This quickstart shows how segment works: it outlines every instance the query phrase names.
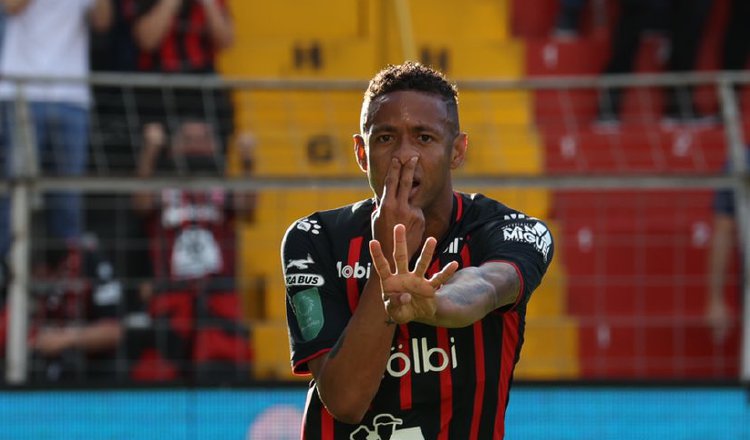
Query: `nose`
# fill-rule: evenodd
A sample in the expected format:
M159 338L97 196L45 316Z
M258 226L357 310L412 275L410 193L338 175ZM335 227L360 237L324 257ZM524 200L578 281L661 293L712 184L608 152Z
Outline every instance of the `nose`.
M419 156L419 151L417 147L413 141L407 136L401 138L401 140L398 145L393 154L399 161L404 166L411 158L415 156Z

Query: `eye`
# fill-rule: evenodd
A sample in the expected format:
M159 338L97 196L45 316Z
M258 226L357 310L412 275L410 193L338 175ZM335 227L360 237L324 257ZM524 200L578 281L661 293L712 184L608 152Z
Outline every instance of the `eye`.
M393 136L389 134L381 134L376 137L375 140L378 143L385 143L389 142L393 140Z
M428 143L434 140L433 136L432 136L428 134L421 134L418 136L418 140L423 143Z

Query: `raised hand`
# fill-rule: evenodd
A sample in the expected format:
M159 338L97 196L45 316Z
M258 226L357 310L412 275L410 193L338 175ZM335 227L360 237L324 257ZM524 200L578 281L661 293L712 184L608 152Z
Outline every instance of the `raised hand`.
M418 158L415 156L402 165L398 159L393 158L385 178L383 191L379 205L372 217L372 226L373 238L380 242L385 255L389 260L392 254L392 249L390 237L396 224L402 224L406 226L408 247L411 251L410 257L416 252L422 240L425 229L425 221L423 212L420 208L413 206L409 203L409 198L412 188Z
M416 320L431 320L435 315L437 308L436 290L449 279L456 271L458 267L458 262L451 262L430 278L426 280L425 275L432 259L436 245L436 238L430 237L426 240L413 272L408 269L409 255L406 234L406 227L402 224L397 224L393 230L393 255L395 263L395 272L391 270L389 263L378 240L371 240L370 245L370 251L373 263L380 279L386 311L392 320L400 324Z

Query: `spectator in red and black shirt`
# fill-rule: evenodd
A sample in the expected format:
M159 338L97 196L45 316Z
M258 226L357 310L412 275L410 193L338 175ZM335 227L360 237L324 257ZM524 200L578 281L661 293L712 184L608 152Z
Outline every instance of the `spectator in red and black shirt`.
M38 382L56 382L109 381L125 378L124 370L117 368L122 336L121 320L124 302L123 289L110 261L99 248L98 238L87 233L71 251L52 249L38 254L44 254L44 258L33 258L32 310L29 343L31 350L31 379ZM7 323L7 313L3 285L0 289L0 345L0 354L5 354L5 335Z
M134 207L145 219L153 282L143 290L149 313L154 321L153 332L148 331L146 345L131 351L137 359L130 376L138 380L171 380L184 379L206 381L241 379L248 377L251 357L247 330L242 324L235 280L235 258L236 252L235 219L238 215L249 216L253 208L253 194L230 193L219 188L187 191L175 188L156 193L144 192L134 195ZM216 156L217 141L203 123L185 123L170 140L159 125L149 125L138 165L138 176L144 178L157 175L223 176L223 164ZM242 145L243 164L249 167L252 161L252 145Z
M233 43L234 34L231 16L225 0L129 0L132 4L132 9L129 13L134 38L139 51L136 57L136 71L145 73L216 75L216 54ZM179 130L178 126L186 120L204 122L216 133L224 150L233 130L233 108L227 92L223 89L173 88L167 83L164 89L141 89L138 94L139 114L142 122L163 124L168 133L175 133Z
M313 214L294 223L286 233L282 248L293 372L313 375L304 418L304 439L501 439L504 433L504 417L514 369L522 347L527 303L546 271L554 252L551 234L544 223L481 195L454 192L451 171L463 162L468 136L459 129L456 89L437 72L414 62L384 69L371 81L362 106L360 134L354 137L358 165L366 173L375 197L352 205Z

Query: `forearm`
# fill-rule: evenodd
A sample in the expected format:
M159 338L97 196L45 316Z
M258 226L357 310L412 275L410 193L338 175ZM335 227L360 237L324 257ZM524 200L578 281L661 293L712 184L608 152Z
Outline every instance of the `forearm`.
M366 285L356 310L345 330L332 350L325 357L314 360L310 365L316 380L320 397L330 413L339 420L348 423L358 423L366 412L380 385L390 353L392 341L396 326L386 322L388 318L383 305L379 279L373 276Z
M156 160L156 153L153 149L145 148L143 152L140 156L137 165L136 173L137 177L144 179L153 176ZM143 213L151 211L154 205L154 194L150 191L141 191L133 193L133 208L137 211Z
M117 347L120 341L122 333L122 329L119 323L115 320L103 320L87 326L73 329L75 338L73 346L85 352L98 352L111 350Z
M134 35L136 40L141 48L146 51L152 51L157 49L171 28L173 20L179 9L183 0L162 0L145 15L136 21L134 28Z
M23 11L29 4L30 0L0 0L0 4L1 4L3 8L5 13L9 15L15 15Z
M720 215L715 218L714 224L713 239L711 245L709 260L709 295L711 300L718 300L722 298L729 260L729 255L732 247L733 219L727 215Z
M520 281L517 273L511 265L504 263L488 263L481 267L467 267L455 273L452 278L436 292L437 309L433 319L419 321L430 325L449 328L459 328L468 326L483 318L492 311L505 305L515 303L520 293Z
M217 0L202 0L206 14L209 32L213 41L217 48L222 49L226 48L232 45L234 40L234 33L233 24L227 12L222 8Z
M98 32L103 32L109 29L112 23L113 17L112 0L96 0L90 13L90 19L92 28Z

